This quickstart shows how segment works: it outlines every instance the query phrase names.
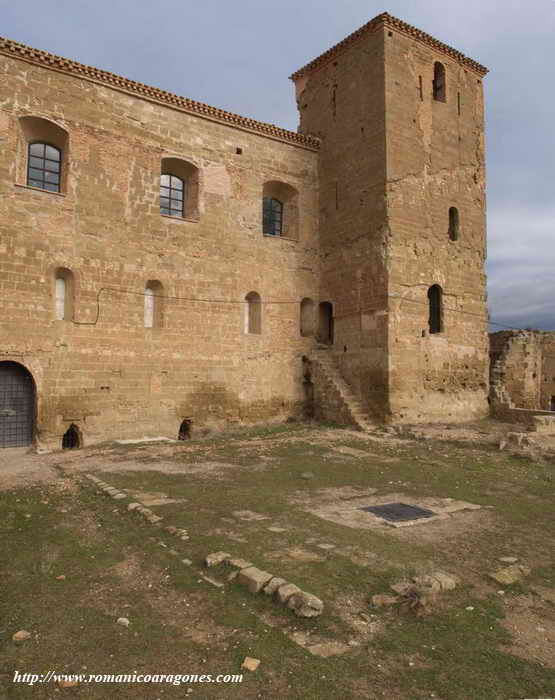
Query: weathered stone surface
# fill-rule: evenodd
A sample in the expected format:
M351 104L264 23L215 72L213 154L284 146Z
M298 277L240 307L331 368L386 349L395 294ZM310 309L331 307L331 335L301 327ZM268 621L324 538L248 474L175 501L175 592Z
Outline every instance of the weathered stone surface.
M245 657L245 658L241 666L242 669L248 670L252 672L256 671L260 664L260 660L250 657Z
M278 577L274 577L264 586L264 593L270 596L274 595L279 587L287 583L285 579Z
M292 595L297 593L301 593L301 589L294 584L290 583L285 583L277 589L276 593L276 597L279 602L283 604L287 603L289 599Z
M212 553L206 556L205 561L205 565L210 568L211 567L217 566L225 562L226 560L231 558L231 555L226 552L220 551L215 553Z
M456 576L439 571L435 571L432 576L439 582L442 591L454 590L457 586L460 580Z
M318 616L322 614L324 607L323 601L313 595L302 591L294 594L287 600L287 607L293 610L297 616L302 617L309 618Z
M129 504L128 503L127 510L129 511L133 511L138 509L141 508L141 504L139 503L134 502Z
M504 585L510 585L517 582L530 573L530 569L521 565L515 564L510 566L489 574L489 577L498 583Z
M413 588L413 583L410 581L401 581L391 585L390 588L396 593L400 595L404 595L407 591Z
M12 640L16 642L26 641L26 640L30 639L32 635L29 631L25 630L20 630L12 636Z
M416 577L413 580L414 584L422 591L429 591L435 593L441 591L441 584L439 580L433 576L427 575Z
M272 574L261 570L253 566L240 570L237 578L237 582L244 586L246 586L251 593L258 593L268 582L272 578Z
M375 607L388 607L396 604L399 601L396 597L384 594L377 594L372 596L372 605Z
M239 570L251 567L254 565L250 562L241 558L231 558L225 561L225 563L228 566L234 569Z
M499 561L503 563L509 564L513 564L517 562L518 558L517 557L509 556L502 556L504 557L499 557Z

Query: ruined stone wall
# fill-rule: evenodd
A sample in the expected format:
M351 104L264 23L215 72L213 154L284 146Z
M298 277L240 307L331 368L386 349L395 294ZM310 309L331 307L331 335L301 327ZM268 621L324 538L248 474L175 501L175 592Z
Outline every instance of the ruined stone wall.
M545 408L541 398L541 394L543 387L542 377L543 367L543 336L541 332L519 330L517 331L502 331L490 334L490 350L492 362L491 385L490 397L494 414L498 414L505 406L508 401L512 407L523 409L540 409Z
M321 141L319 171L320 178L321 300L332 301L334 310L334 356L343 376L373 416L382 418L388 414L388 362L386 301L386 241L384 188L385 176L385 122L383 33L381 29L368 34L347 50L296 81L301 132L319 137Z
M421 43L394 29L385 32L385 69L387 170L388 256L390 403L393 420L411 422L434 420L465 420L487 415L488 360L485 261L485 235L484 115L481 76L454 58ZM429 309L428 288L438 284L443 292L442 332L430 334L428 326ZM433 99L434 62L441 62L445 69L446 92L445 101ZM449 209L454 206L459 212L459 229L455 241L450 234Z
M555 332L542 332L542 358L541 377L540 400L539 407L544 410L553 410L555 403Z
M94 82L3 55L0 95L0 277L2 307L0 359L19 361L32 371L38 390L38 431L41 444L57 447L70 422L78 424L85 441L158 435L176 436L182 419L192 418L193 426L271 420L298 412L304 400L301 359L314 341L299 335L300 299L319 297L317 153L313 150L206 119ZM26 144L20 120L27 115L52 120L68 132L63 195L25 187ZM199 170L198 214L187 220L160 216L159 181L162 157L183 158ZM294 239L262 236L262 190L266 181L281 181L297 190L299 217ZM60 266L74 274L74 322L54 320L54 276ZM162 327L143 328L144 289L150 279L162 284ZM245 334L244 296L254 290L263 299L261 335Z

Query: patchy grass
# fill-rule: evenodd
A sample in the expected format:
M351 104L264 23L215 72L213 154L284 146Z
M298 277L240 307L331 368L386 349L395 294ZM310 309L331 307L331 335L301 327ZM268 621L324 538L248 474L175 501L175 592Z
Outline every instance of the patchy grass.
M344 698L426 698L494 700L555 696L555 672L522 644L516 657L505 621L515 605L529 598L548 635L555 631L555 605L545 592L555 588L551 558L555 525L552 520L553 466L503 454L488 447L429 441L373 440L353 432L293 425L237 431L233 434L172 444L104 445L64 456L67 474L82 467L129 491L162 492L182 502L150 507L167 522L188 529L192 540L183 543L126 511L126 502L113 501L68 477L46 487L0 492L0 564L2 571L0 650L1 698L51 698L55 686L36 684L31 688L12 683L13 671L120 673L239 673L244 656L254 656L263 662L255 673L246 672L242 685L132 685L104 686L92 684L59 691L75 698L158 698L187 696L203 698L334 698L340 692ZM309 513L308 504L337 493L338 502L374 490L380 495L399 492L415 500L424 496L451 497L490 507L451 517L452 524L424 524L401 530L351 528ZM323 598L327 607L322 617L303 621L262 596L251 596L234 582L217 589L201 578L203 556L214 550L229 550ZM419 618L395 610L372 609L368 600L405 576L438 569L457 574L463 583L457 590L439 596L429 615ZM513 554L533 573L501 594L486 574L504 565L497 558ZM351 647L349 653L324 659L316 657L291 640L295 633L317 642L335 640ZM17 646L10 638L19 628L32 631L32 639ZM120 615L131 619L128 629L115 624ZM226 582L224 572L214 568L208 574ZM185 556L193 561L191 568L180 561ZM157 463L172 466L157 471Z

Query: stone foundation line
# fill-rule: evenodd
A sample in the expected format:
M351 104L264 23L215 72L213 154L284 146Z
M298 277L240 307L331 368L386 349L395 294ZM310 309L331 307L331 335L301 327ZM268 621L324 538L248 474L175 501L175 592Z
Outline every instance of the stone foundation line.
M147 508L140 502L133 502L128 504L127 510L131 512L135 512L139 514L148 522L157 527L162 527L163 517L157 515ZM125 491L116 489L93 475L89 474L85 474L85 478L94 483L102 492L116 500L120 500L130 498ZM185 541L190 540L188 530L170 525L163 527L165 531Z
M224 564L232 570L227 580L237 579L237 582L246 587L250 592L255 594L261 592L272 597L278 602L293 610L297 616L308 618L319 616L323 611L324 605L322 601L312 594L302 591L298 586L272 574L257 568L252 563L242 559L233 557L228 552L216 552L206 556L205 565L210 568Z

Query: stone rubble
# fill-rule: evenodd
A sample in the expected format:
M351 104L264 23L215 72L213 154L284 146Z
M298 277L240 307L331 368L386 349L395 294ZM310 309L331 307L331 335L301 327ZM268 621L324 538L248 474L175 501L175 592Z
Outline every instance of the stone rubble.
M246 587L253 594L262 592L293 611L299 617L309 618L321 615L324 608L324 603L314 595L301 590L298 586L259 568L255 567L252 563L240 558L233 557L228 553L219 551L205 556L205 566L209 568L222 565L233 570L227 577L229 581L236 579L239 584Z

